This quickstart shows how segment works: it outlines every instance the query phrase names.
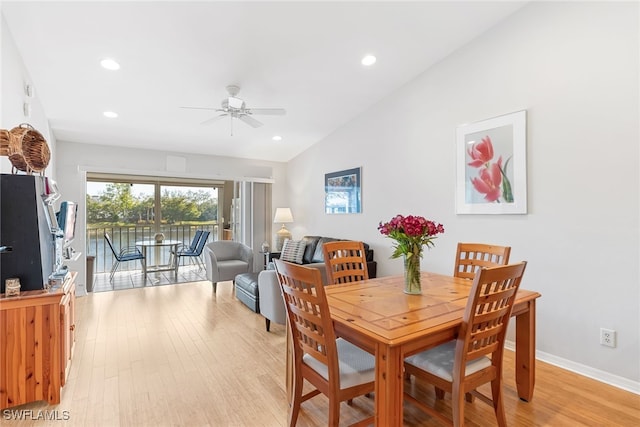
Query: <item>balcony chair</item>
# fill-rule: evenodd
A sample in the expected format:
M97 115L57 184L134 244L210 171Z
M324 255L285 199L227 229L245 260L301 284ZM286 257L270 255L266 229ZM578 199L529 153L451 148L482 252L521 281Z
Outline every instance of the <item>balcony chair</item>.
M250 247L241 243L232 241L223 240L209 243L204 246L204 254L207 279L211 281L215 293L217 289L217 282L226 281L230 280L235 282L235 277L240 274L253 272L253 252Z
M289 417L289 426L296 426L301 403L321 393L329 398L329 426L339 426L340 403L374 391L375 373L375 358L369 353L341 338L336 337L319 269L301 266L277 259L275 261L278 279L285 303L292 338L293 356L293 389ZM302 396L303 384L305 379L316 388ZM372 417L357 423L362 426L366 422L374 422Z
M327 284L334 284L347 283L365 280L369 278L365 251L363 242L357 241L333 241L324 243L323 248L327 279Z
M175 254L172 250L171 256L178 257L175 261L176 271L176 275L179 266L181 257L188 257L195 260L200 270L204 269L201 257L204 247L210 234L210 231L197 230L189 247L183 244L179 245Z
M120 263L125 262L131 261L140 260L142 267L143 272L146 271L145 257L139 249L135 246L130 246L122 248L119 252L116 252L111 238L109 234L105 232L104 237L108 244L111 250L116 261L113 266L110 273L110 282L112 282L115 273Z
M457 338L431 349L406 358L404 364L406 372L435 386L436 390L436 399L443 399L445 391L452 394L452 421L442 413L405 392L405 399L424 411L449 425L464 426L464 416L465 394L470 393L492 406L499 426L506 426L502 392L502 365L505 337L514 301L526 266L526 261L516 264L480 269L476 273ZM487 382L491 383L492 399L478 392L476 388Z
M475 243L458 243L454 271L453 276L473 280L475 276L476 270L482 267L491 267L508 264L511 246L496 246L487 244Z

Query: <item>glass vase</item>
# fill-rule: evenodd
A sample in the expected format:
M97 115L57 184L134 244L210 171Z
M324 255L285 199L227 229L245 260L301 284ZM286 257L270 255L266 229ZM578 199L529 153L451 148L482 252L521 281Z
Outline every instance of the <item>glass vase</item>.
M405 282L404 293L414 295L421 294L421 284L420 269L421 251L415 251L415 252L404 255L404 274Z

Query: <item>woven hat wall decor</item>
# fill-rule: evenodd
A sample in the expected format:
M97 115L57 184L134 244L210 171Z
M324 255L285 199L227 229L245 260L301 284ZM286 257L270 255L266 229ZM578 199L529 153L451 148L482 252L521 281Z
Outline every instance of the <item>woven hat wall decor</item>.
M12 164L12 173L16 174L19 170L28 174L38 173L43 174L50 160L50 150L47 142L40 132L36 130L29 124L24 123L10 130L0 129L0 155L8 157Z

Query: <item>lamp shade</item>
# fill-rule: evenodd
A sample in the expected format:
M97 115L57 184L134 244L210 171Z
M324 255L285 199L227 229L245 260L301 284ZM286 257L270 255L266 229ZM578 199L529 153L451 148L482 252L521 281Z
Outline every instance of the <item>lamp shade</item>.
M275 251L281 251L285 240L287 239L291 239L292 237L291 233L287 230L284 224L293 222L293 218L292 213L290 208L277 208L274 217L274 223L282 223L282 228L276 233L276 244Z
M293 222L293 218L292 213L290 208L277 208L275 214L274 219L274 223L291 223Z

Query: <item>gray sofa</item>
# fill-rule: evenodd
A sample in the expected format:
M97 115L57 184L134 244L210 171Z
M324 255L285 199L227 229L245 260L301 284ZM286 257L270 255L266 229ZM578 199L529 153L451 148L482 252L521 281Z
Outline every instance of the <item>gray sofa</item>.
M306 267L318 268L321 273L323 283L327 285L327 278L324 260L324 255L322 246L326 242L345 240L336 238L317 236L304 236L301 240L306 241L305 249L302 261L302 265ZM370 249L368 244L364 243L367 262L367 267L370 278L375 278L377 271L377 263L373 260L374 250Z
M277 323L284 323L286 318L284 304L279 289L279 285L275 270L271 262L266 271L260 272L257 283L259 292L256 296L258 301L258 311L264 315L267 321L267 331L271 320ZM316 236L306 236L301 239L306 241L304 256L302 265L320 270L323 283L327 284L327 278L322 245L326 242L340 240L345 240L335 238ZM364 243L367 261L367 267L370 278L375 278L377 271L377 264L373 259L374 252L366 243ZM274 298L274 294L280 295L280 298Z

